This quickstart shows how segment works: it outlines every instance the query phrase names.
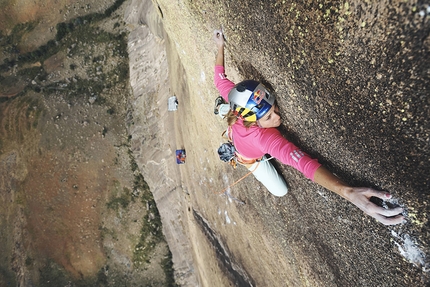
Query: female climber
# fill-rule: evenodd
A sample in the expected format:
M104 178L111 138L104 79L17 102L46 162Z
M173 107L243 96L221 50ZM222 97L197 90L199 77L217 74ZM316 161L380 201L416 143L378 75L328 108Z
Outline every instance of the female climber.
M246 80L235 84L226 77L224 63L224 52L225 40L222 30L214 30L214 40L218 49L216 59L214 81L215 85L226 104L220 103L215 111L227 119L228 125L227 133L236 150L237 161L248 168L259 181L275 196L284 196L288 190L285 180L276 170L264 154L269 154L283 163L294 167L308 178L339 195L354 204L364 212L386 225L392 225L401 223L405 220L402 215L403 209L399 207L391 208L384 208L373 203L370 198L375 197L385 200L392 198L389 193L375 190L371 188L349 186L329 171L316 160L312 158L282 136L277 128L282 122L276 105L275 98L261 83L251 80Z

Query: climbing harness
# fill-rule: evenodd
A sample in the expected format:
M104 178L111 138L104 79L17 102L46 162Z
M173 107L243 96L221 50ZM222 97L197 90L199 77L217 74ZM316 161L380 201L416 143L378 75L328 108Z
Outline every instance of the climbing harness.
M271 157L269 158L256 161L257 163L257 165L251 170L246 174L236 181L221 191L219 192L215 192L213 193L220 194L224 194L227 190L235 185L247 177L252 173L259 167L260 163L273 159L273 157Z
M257 169L261 162L268 161L274 157L271 157L267 159L263 159L263 157L255 159L250 159L246 158L239 154L234 146L232 137L231 132L231 127L228 127L228 129L222 133L222 137L228 141L222 144L221 145L218 150L218 154L221 160L230 164L234 169L237 167L237 163L244 165L248 169L257 162L256 166L246 174L238 180L224 189L220 192L216 192L217 194L221 194L225 193L228 189L232 187L244 179L252 173Z
M227 142L222 144L221 145L218 150L218 154L221 160L225 162L228 162L233 168L237 168L237 163L241 164L247 167L262 159L262 156L261 158L251 159L244 157L235 149L231 133L231 129L229 126L228 129L222 133L222 137L227 140Z

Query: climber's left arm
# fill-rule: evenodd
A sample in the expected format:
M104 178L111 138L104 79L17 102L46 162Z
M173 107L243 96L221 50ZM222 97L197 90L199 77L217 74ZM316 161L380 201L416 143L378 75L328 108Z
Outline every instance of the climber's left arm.
M316 171L314 175L314 181L324 187L336 193L351 202L364 212L382 223L386 225L395 225L404 222L404 218L401 214L403 210L401 207L389 208L385 208L377 205L370 200L371 197L375 197L386 200L391 198L391 194L383 191L378 191L371 188L359 187L353 187L349 186L328 170L324 166L320 166Z

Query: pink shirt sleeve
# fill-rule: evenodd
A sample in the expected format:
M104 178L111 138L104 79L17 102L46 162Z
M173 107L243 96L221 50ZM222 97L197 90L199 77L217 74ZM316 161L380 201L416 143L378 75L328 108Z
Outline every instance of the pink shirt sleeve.
M232 81L229 80L225 74L225 70L224 66L216 65L215 68L214 78L214 82L216 87L219 91L220 94L227 103L228 101L228 95L230 91L235 85Z
M284 138L278 130L274 128L270 128L268 129L263 129L259 137L256 137L255 147L256 146L260 147L261 151L269 154L279 160L283 163L289 165L293 167L302 173L309 179L314 180L314 175L316 171L321 165L317 160L312 158L301 150L295 145Z

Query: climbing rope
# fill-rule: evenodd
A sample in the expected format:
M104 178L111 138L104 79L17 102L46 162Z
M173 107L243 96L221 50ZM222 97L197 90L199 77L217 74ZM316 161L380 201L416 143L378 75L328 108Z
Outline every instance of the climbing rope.
M253 170L249 171L249 172L239 179L232 184L227 187L220 192L213 192L216 194L224 194L227 190L235 185L247 177L256 170L261 162L267 161L273 158L274 157L270 157L270 158L260 161L258 161L258 163Z

